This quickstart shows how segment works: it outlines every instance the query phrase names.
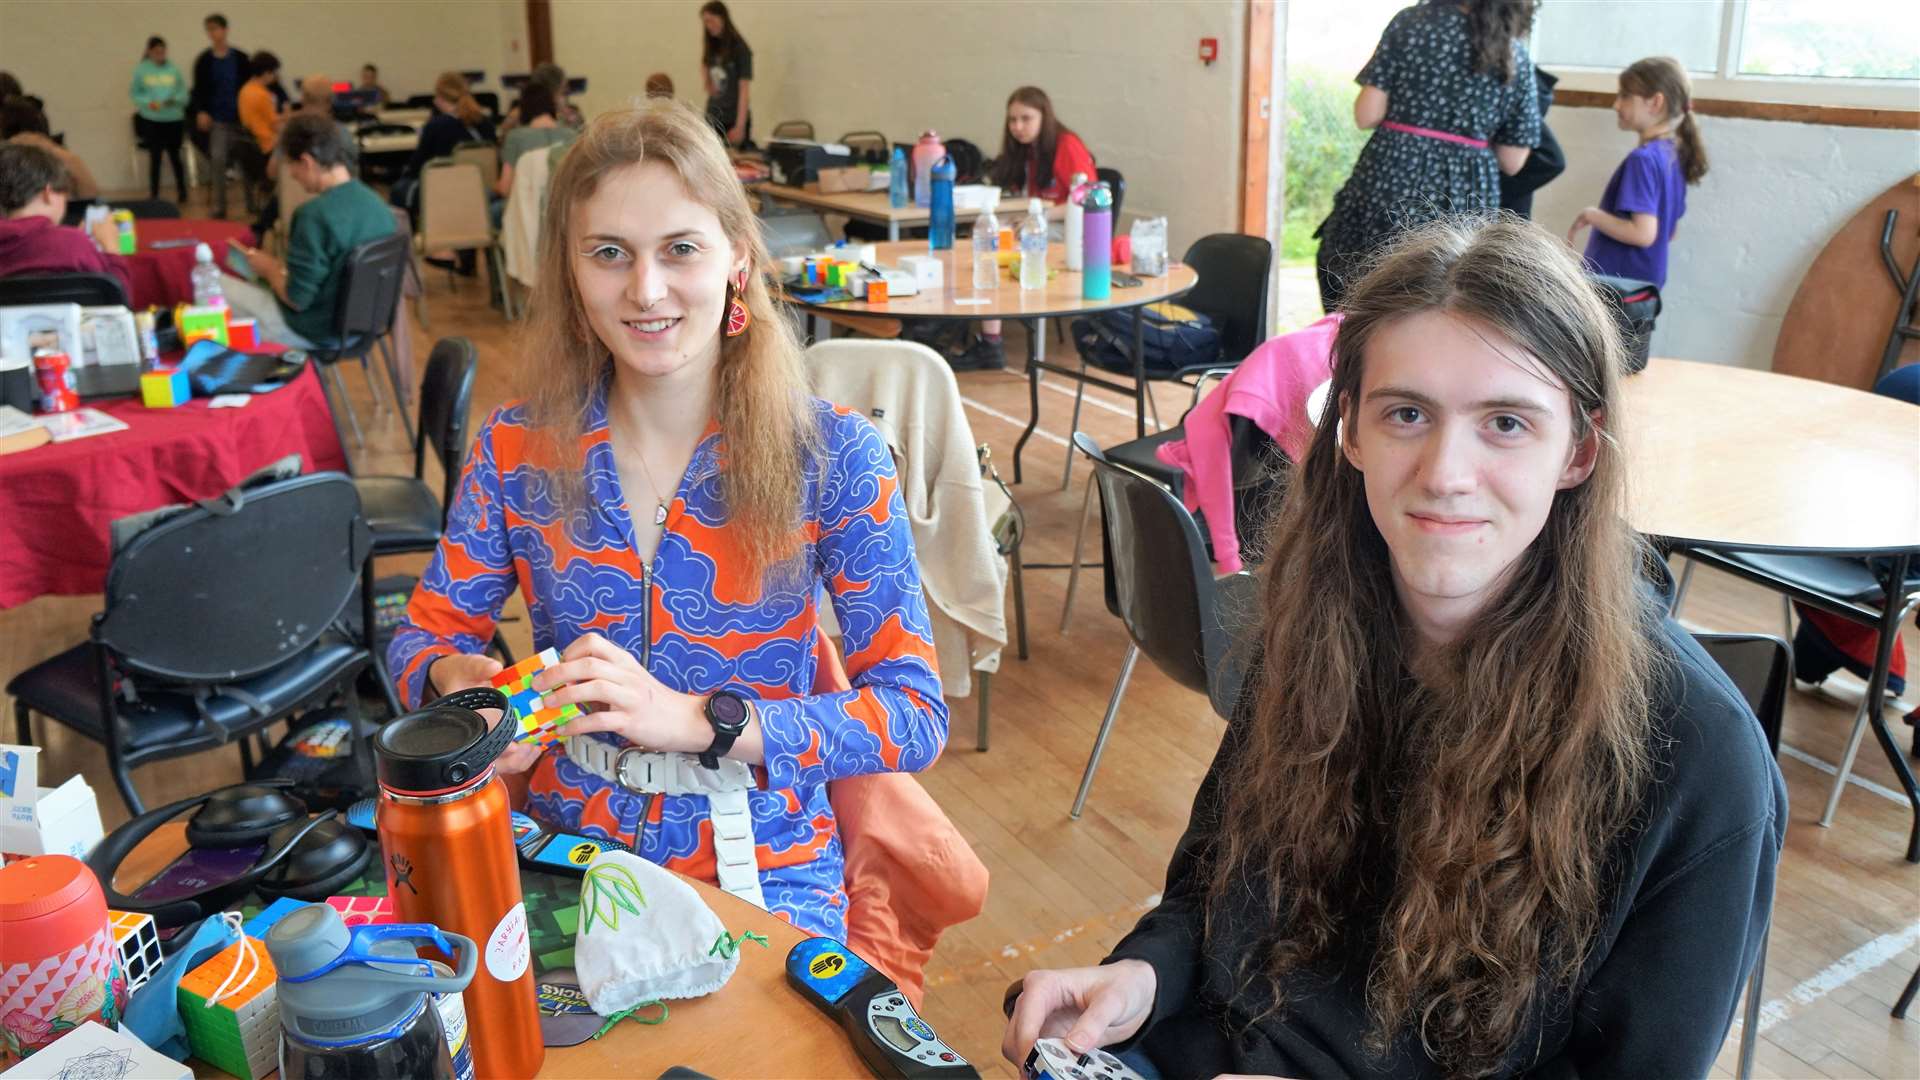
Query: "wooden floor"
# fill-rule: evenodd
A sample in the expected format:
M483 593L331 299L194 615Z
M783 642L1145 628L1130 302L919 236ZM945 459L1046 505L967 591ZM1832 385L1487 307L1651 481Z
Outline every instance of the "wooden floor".
M1155 900L1167 859L1222 730L1203 699L1169 682L1147 663L1137 669L1082 821L1066 814L1126 644L1122 630L1101 606L1097 574L1083 581L1070 634L1058 630L1066 573L1034 570L1027 575L1031 660L1008 658L993 686L992 749L983 755L973 749L974 701L954 702L953 741L923 781L992 870L987 911L944 937L929 966L926 1017L987 1075L1015 1075L999 1058L1002 992L1010 981L1033 967L1094 964ZM1904 1023L1889 1018L1891 1005L1920 956L1920 869L1902 860L1910 819L1906 805L1883 794L1896 782L1869 738L1857 774L1883 791L1851 785L1832 829L1817 826L1831 776L1819 765L1839 759L1853 711L1853 703L1797 691L1789 703L1782 766L1792 798L1792 821L1778 883L1756 1075L1785 1077L1913 1077L1920 1074L1920 1014ZM1026 483L1014 490L1029 519L1028 562L1066 562L1081 501L1082 467L1070 492L1060 488L1072 388L1042 388L1044 426L1028 446ZM476 420L508 396L517 356L511 328L486 306L483 283L432 273L428 288L433 335L414 329L422 358L434 335L465 335L478 344L482 367L473 409ZM0 672L11 673L80 641L99 597L42 598L0 614ZM960 376L976 439L989 442L1010 481L1013 443L1027 414L1025 378L1012 370ZM1780 605L1774 596L1706 570L1697 574L1683 616L1699 628L1781 632ZM135 778L150 806L239 778L238 754L231 750L142 769ZM36 727L47 777L83 771L99 793L109 828L125 818L97 747L42 721ZM1104 445L1132 436L1131 406L1094 391L1080 426ZM373 447L362 468L393 473L411 466L397 423L373 423ZM1164 387L1158 402L1169 422L1183 411L1185 393ZM357 371L346 375L364 425L372 410ZM1732 1075L1738 1027L1713 1074ZM524 621L507 628L519 649L527 646ZM1012 336L1008 347L1017 367L1024 342ZM1920 671L1908 628L1909 670Z

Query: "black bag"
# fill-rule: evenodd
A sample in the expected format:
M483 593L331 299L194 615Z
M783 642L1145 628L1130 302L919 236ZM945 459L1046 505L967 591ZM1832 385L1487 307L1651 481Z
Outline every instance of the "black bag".
M1593 274L1592 278L1618 324L1626 349L1624 374L1634 374L1645 368L1649 362L1650 341L1656 319L1662 309L1660 290L1654 283L1609 275Z
M985 162L984 155L977 145L968 140L960 138L951 138L944 143L947 154L955 168L955 183L960 184L972 183L981 181L984 175Z
M281 355L244 353L224 347L217 350L194 348L180 365L188 376L193 396L208 397L229 393L267 393L289 382L304 368L307 361L306 354L297 352Z
M1133 309L1107 311L1074 320L1070 327L1077 349L1089 364L1122 374L1132 373L1131 344L1136 313L1141 322L1142 358L1147 373L1170 374L1189 367L1217 362L1221 352L1221 335L1208 316L1167 301Z

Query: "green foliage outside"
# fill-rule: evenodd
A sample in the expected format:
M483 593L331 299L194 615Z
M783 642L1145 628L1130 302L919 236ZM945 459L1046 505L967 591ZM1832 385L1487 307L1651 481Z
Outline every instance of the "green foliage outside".
M1355 127L1352 108L1359 88L1351 79L1314 68L1290 69L1287 90L1287 117L1285 167L1285 214L1282 237L1282 259L1287 262L1312 261L1319 243L1312 235L1331 208L1334 194L1346 180L1359 153L1370 133Z

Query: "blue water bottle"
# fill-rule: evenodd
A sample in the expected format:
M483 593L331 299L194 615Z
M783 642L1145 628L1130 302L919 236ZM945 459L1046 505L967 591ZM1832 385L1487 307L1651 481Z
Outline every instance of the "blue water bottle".
M891 208L897 209L906 207L910 201L908 172L909 168L904 149L896 145L893 150L889 170L889 203Z
M952 250L955 239L955 226L953 197L956 169L950 157L943 156L936 161L931 170L931 192L929 237L931 251Z
M1104 300L1110 298L1111 282L1111 241L1112 197L1111 190L1105 182L1094 185L1085 198L1082 230L1083 252L1083 300Z

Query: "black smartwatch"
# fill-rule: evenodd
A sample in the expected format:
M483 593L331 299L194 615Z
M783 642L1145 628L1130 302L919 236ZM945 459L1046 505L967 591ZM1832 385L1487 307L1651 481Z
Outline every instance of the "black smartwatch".
M738 737L744 732L751 714L747 699L738 693L722 690L710 695L704 706L705 716L714 731L714 738L707 750L699 755L699 762L709 769L717 769L720 757L729 751Z

